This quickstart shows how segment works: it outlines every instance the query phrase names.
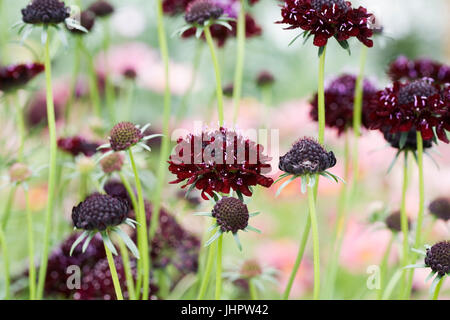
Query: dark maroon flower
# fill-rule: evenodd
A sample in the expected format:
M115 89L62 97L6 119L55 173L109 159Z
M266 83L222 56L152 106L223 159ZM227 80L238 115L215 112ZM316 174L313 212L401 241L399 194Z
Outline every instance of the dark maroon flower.
M392 81L396 81L407 80L412 81L424 78L424 77L433 79L437 83L443 84L446 83L450 83L450 66L425 58L416 60L410 60L404 56L399 56L395 61L391 63L388 70L388 74Z
M442 241L432 246L431 248L427 249L425 260L425 264L429 267L441 277L447 275L445 274L450 274L450 241Z
M27 121L30 126L33 127L43 124L47 125L47 102L45 93L37 93L30 103L27 112ZM58 120L60 119L63 113L63 109L66 101L61 101L54 97L54 105L55 119Z
M303 138L294 144L289 152L280 157L279 168L280 170L290 174L296 175L313 174L320 173L336 165L336 159L333 152L326 151L324 147L312 138Z
M222 25L216 24L210 26L211 35L213 39L215 39L219 47L223 47L228 39L231 37L236 37L237 33L237 26L236 21L230 21L229 23L232 28L232 31ZM259 26L251 15L246 14L246 37L250 38L261 35L262 31L261 27ZM189 38L195 36L196 28L191 28L187 30L182 34L182 38ZM205 35L202 35L203 40Z
M401 213L398 211L396 211L388 216L385 220L386 225L388 229L395 233L396 232L400 232L402 231L401 224ZM412 228L411 227L411 222L409 218L408 219L408 229Z
M300 28L314 35L314 45L320 47L325 46L330 38L334 37L340 42L345 41L351 37L355 37L364 44L369 47L373 47L373 42L370 38L374 35L369 25L375 21L373 15L367 12L365 8L361 7L352 9L350 1L340 0L286 0L281 10L282 20L277 22L290 25L285 29L293 29Z
M112 14L115 10L113 6L107 1L102 0L98 0L92 4L88 7L88 10L93 12L96 16L101 17L106 17Z
M66 18L70 17L70 8L65 6L64 2L57 0L32 0L30 4L29 4L22 10L23 22L30 24L58 24L64 22Z
M217 224L222 232L231 232L235 234L240 230L246 230L250 216L247 206L239 199L231 197L222 197L215 205L212 211L212 217L217 218Z
M391 133L389 128L385 128L381 130L383 134L386 141L389 142L390 146L396 149L402 150L406 150L417 151L417 138L416 129L413 127L407 134L406 139L402 142L402 133ZM433 145L433 140L423 140L423 149L430 149ZM401 143L405 144L401 147Z
M441 197L436 199L430 203L429 208L430 213L438 219L440 219L444 221L449 221L450 219L450 198L448 197Z
M100 145L99 144L87 141L86 139L80 136L72 136L74 137L59 138L57 143L59 148L60 149L70 154L75 157L81 154L86 155L84 156L90 157L94 155L97 151L97 149Z
M258 75L256 79L256 83L258 87L260 87L271 86L275 81L273 74L268 71L261 71Z
M416 81L403 83L395 82L393 86L379 92L374 96L370 118L370 128L384 130L388 128L390 133L408 132L414 128L420 131L424 140L429 140L435 137L434 129L438 139L446 143L449 143L446 133L450 128L450 86L440 86L429 78L424 78Z
M73 224L77 229L92 230L97 230L102 231L110 227L119 225L126 220L129 210L128 204L120 199L112 197L108 195L94 194L87 198L72 210L72 218Z
M124 201L128 204L129 208L134 209L133 206L130 196L126 188L121 181L117 180L109 180L103 187L105 192L109 195L113 197L118 198Z
M120 122L111 129L109 141L110 139L111 148L115 151L123 151L135 145L144 138L144 136L140 129L137 128L136 125L130 122Z
M86 29L87 31L91 31L93 28L95 24L96 17L95 13L89 10L86 10L80 13L80 25ZM75 34L81 35L85 35L87 33L78 29L72 28L68 28L69 31Z
M27 64L12 65L4 67L0 67L0 91L7 92L23 87L25 85L36 76L44 71L44 65L37 63L31 63Z
M354 103L356 76L348 74L345 74L332 81L325 91L325 120L328 127L337 129L339 135L345 132L347 129L352 127L353 121ZM365 79L363 86L362 122L363 126L367 128L369 127L369 120L370 104L373 96L377 91L374 85L369 81ZM316 94L311 103L312 108L310 113L313 120L318 121L318 95Z
M233 95L234 89L234 85L233 83L229 83L231 84L227 84L223 89L223 92L224 96L228 97L232 97Z
M224 12L223 8L221 7L212 0L194 0L188 4L185 15L185 19L187 23L194 24L203 25L206 21L218 19Z
M197 135L192 134L178 140L175 152L170 158L169 171L176 175L177 179L170 183L174 184L186 181L182 188L191 185L202 191L202 197L208 200L207 193L212 197L215 192L229 193L231 189L248 196L252 196L251 186L259 185L270 188L274 180L263 175L270 171L269 157L263 154L263 146L243 137L235 132L221 127L219 130L211 131L206 130Z

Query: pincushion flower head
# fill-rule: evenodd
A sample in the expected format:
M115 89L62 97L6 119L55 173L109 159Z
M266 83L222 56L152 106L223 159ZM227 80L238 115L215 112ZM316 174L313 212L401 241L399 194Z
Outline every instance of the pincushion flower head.
M275 79L275 78L271 72L267 71L261 71L258 75L256 79L256 82L257 86L261 88L274 85Z
M100 145L94 142L91 142L80 136L72 136L74 137L59 138L57 142L59 149L65 152L70 154L75 157L81 154L87 157L93 156L97 151L97 149Z
M238 231L254 231L258 233L262 233L259 230L249 225L249 219L259 214L259 212L249 213L248 207L244 202L242 198L236 198L232 197L232 192L230 192L229 196L222 196L215 192L214 197L208 197L215 204L211 212L204 212L196 213L197 216L208 216L215 219L216 223L210 227L209 231L217 229L214 235L206 242L206 246L208 246L220 237L222 234L230 232L233 236L239 249L242 250L242 246L238 236Z
M115 10L113 6L110 2L103 0L98 0L91 4L88 8L88 10L94 13L97 17L102 17L100 18L106 17L111 15Z
M174 153L169 158L169 171L176 175L177 179L171 182L173 184L185 182L182 188L189 186L201 190L203 199L207 200L209 196L214 196L214 192L229 194L231 189L240 194L250 197L252 193L251 187L258 185L268 188L272 185L273 179L265 176L271 169L269 157L263 153L263 146L254 142L231 130L221 128L217 130L205 130L200 134L190 134L185 138L180 138L177 142Z
M325 120L328 127L337 129L339 135L347 131L353 124L354 106L355 88L357 77L350 74L343 74L332 81L325 90ZM363 85L362 119L362 123L364 127L368 128L369 124L369 108L373 95L378 91L369 80L365 79ZM318 94L315 95L311 103L311 116L313 120L318 121Z
M396 211L387 216L385 220L386 227L394 233L397 233L402 231L401 226L401 213L398 211ZM409 218L408 220L408 229L412 228L411 227L411 222Z
M398 81L407 80L412 81L424 78L424 77L433 79L437 83L443 84L450 83L450 66L425 58L415 60L411 60L404 56L400 56L389 65L388 74L392 81Z
M295 29L300 28L304 30L303 36L307 38L314 36L313 42L316 47L324 47L330 38L335 37L336 39L343 48L348 49L349 47L347 40L352 37L356 37L361 42L368 47L372 47L374 42L370 39L373 33L371 26L375 21L373 14L367 12L366 8L360 6L359 8L352 8L351 2L343 0L285 0L281 10L282 19L278 23L290 25L285 29Z
M26 7L22 9L22 20L14 25L14 27L19 27L19 34L23 34L22 40L25 40L29 35L35 26L39 27L43 26L43 32L41 38L43 43L45 43L48 37L47 32L49 26L59 30L59 25L64 22L69 29L76 29L84 32L88 32L79 22L71 17L72 12L70 8L66 6L64 2L59 0L32 0ZM62 41L66 43L64 32L59 32L58 34Z
M338 182L339 178L326 170L335 166L337 161L332 151L328 151L313 138L305 137L296 142L292 147L285 155L280 157L279 166L279 170L286 172L280 176L277 182L286 177L293 176L277 190L277 195L292 181L299 177L309 177L311 186L315 184L314 175L318 174ZM306 183L307 179L302 179L302 192L306 193Z
M400 133L406 136L410 130L415 129L421 132L423 140L438 139L446 143L450 143L447 137L446 131L450 130L450 86L441 86L428 77L410 82L395 82L392 87L389 87L377 93L373 101L370 119L372 129L389 130L390 133Z
M7 93L21 88L38 75L44 71L44 65L37 63L29 63L27 64L22 64L7 66L0 67L0 91Z
M436 218L442 220L446 222L450 220L450 198L448 197L439 197L431 202L428 207L430 214L431 214Z
M73 244L71 252L86 238L83 247L84 252L93 238L99 231L106 246L117 256L117 252L109 237L109 232L114 232L121 238L135 256L139 257L138 250L127 234L118 227L122 224L126 224L134 228L135 222L127 216L130 210L127 202L119 198L104 194L92 194L72 209L72 221L75 228L85 230Z

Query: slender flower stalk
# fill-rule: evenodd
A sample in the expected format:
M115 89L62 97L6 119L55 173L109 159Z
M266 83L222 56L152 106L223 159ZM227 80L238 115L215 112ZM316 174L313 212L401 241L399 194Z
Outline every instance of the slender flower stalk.
M441 277L441 278L436 286L436 287L432 295L432 300L438 300L438 297L440 292L445 279L445 277Z
M75 99L77 82L80 71L81 62L82 42L81 37L76 37L76 45L74 51L73 69L72 74L71 83L70 81L69 97L65 109L65 123L67 124L70 118L72 107ZM68 127L66 124L66 128Z
M110 270L117 299L118 300L123 300L123 296L122 291L118 277L118 276L114 261L112 254L105 242L104 246L107 258L108 263Z
M30 202L28 190L25 190L26 211L27 221L28 245L29 267L29 300L35 300L36 294L36 270L34 258L34 250L33 225L33 221Z
M419 248L422 243L422 233L425 208L425 193L424 176L423 161L424 145L421 131L417 131L416 135L417 137L417 160L418 164L419 186L419 210L417 218L416 227L416 233L414 243L414 248ZM408 277L405 288L405 294L404 298L409 299L412 289L412 285L414 270L411 270ZM411 255L414 256L410 259L415 259L417 255Z
M222 285L222 265L223 245L223 234L218 238L217 248L217 252L216 273L216 285L215 296L215 300L219 300L221 299Z
M2 250L2 254L4 270L5 291L5 295L4 299L9 301L10 297L10 276L9 259L9 255L8 246L7 246L5 234L2 227L0 227L0 246Z
M141 183L131 148L128 151L134 175L138 198L137 216L139 225L138 226L138 243L140 244L141 248L140 256L142 257L142 270L141 270L143 278L142 289L142 300L148 300L149 295L150 275L150 268L148 240L147 228L145 212L145 207L142 188Z
M203 300L206 294L206 293L211 275L212 270L214 262L214 257L216 253L217 247L217 245L213 243L213 244L209 246L208 255L207 261L202 280L200 286L199 292L197 298L197 300Z
M159 226L159 220L162 198L162 193L167 173L166 162L170 154L170 137L169 126L171 110L171 97L169 71L169 57L166 32L165 30L163 17L162 0L157 0L157 15L158 37L162 59L164 64L165 84L164 99L163 122L163 133L159 164L157 175L157 183L153 198L153 213L151 219L149 231L149 242L153 239Z
M259 299L258 295L258 291L254 282L254 279L250 279L248 280L249 285L249 289L251 300L257 300Z
M15 107L16 111L16 117L17 125L19 133L19 137L20 141L19 144L18 157L17 155L18 162L23 162L24 145L25 141L25 123L23 113L23 109L20 104L18 93L15 93L13 97L13 103Z
M101 101L99 89L98 84L98 80L92 55L91 54L82 41L81 42L81 49L84 53L86 57L87 61L88 73L89 81L88 79L89 85L89 91L93 109L95 116L101 118Z
M17 187L15 184L10 190L5 206L2 217L1 226L2 229L5 230L9 221L9 218L11 213L12 205L14 201L15 195L17 188Z
M43 295L48 259L50 240L50 234L52 227L52 219L54 207L56 179L57 142L56 133L55 110L54 111L53 92L51 74L51 62L49 45L50 47L50 36L47 36L45 47L45 67L47 99L47 117L49 134L50 150L48 188L48 195L46 215L45 230L43 244L43 250L41 263L39 271L39 276L37 292L37 299L42 299Z
M216 84L216 93L218 112L219 122L219 126L223 126L224 121L223 100L223 92L221 80L221 76L220 67L217 58L216 52L215 45L213 41L209 26L204 26L204 34L209 47L214 68L215 72Z
M129 299L132 300L136 300L134 283L130 261L129 257L128 250L124 242L120 239L118 242L121 256L123 264L125 276L126 278L127 290L129 295Z
M393 243L395 239L395 235L393 234L390 239L387 246L380 265L380 288L378 291L378 300L382 299L387 282L386 279L389 259L392 248Z
M243 73L245 58L245 51L246 29L245 8L246 0L240 0L240 9L238 14L237 23L237 52L235 72L234 82L233 89L233 99L234 107L233 124L237 124L236 123L239 113L240 101L242 93L242 89Z
M109 61L108 57L108 53L110 45L111 40L110 29L110 25L109 20L105 19L103 24L104 34L103 49L105 57L105 75L104 73L105 81L105 87L106 103L111 121L114 123L116 122L116 115L115 96L114 87L111 78Z
M356 186L359 176L359 139L361 135L362 112L363 100L364 77L367 54L368 49L364 44L361 48L360 61L360 69L359 74L356 80L353 117L354 146L353 147L353 179L352 192L356 191Z
M409 174L408 166L408 152L405 152L405 156L403 168L403 181L402 194L400 214L401 216L401 229L403 237L402 246L402 266L404 267L409 264L409 250L410 252L409 243L409 232L408 219L406 209L406 195L408 188L408 179L409 181L408 172ZM405 289L406 288L408 271L405 270L402 277L402 282Z
M319 64L318 85L318 122L319 124L318 141L322 145L324 142L325 126L325 97L324 80L325 62L326 50L326 46L325 46L321 55L320 56Z
M314 187L309 187L308 194L309 214L310 214L312 234L313 240L313 250L314 272L314 292L313 296L315 300L319 299L320 289L320 262L319 239L318 222L317 220L315 204L316 200L314 196Z

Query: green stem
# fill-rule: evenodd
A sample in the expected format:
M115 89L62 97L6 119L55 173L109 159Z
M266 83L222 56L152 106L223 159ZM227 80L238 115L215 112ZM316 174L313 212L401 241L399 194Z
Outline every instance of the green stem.
M395 238L393 234L389 241L382 259L380 266L380 288L378 292L378 300L381 300L384 292L385 285L387 282L385 281L386 279L389 259L393 243Z
M164 103L163 118L163 133L162 144L160 154L159 165L157 175L157 182L156 189L153 196L153 212L150 225L149 236L150 242L153 239L159 226L159 219L162 200L162 193L165 181L166 181L167 168L166 163L170 153L170 128L169 126L171 110L171 98L169 72L169 59L167 39L164 24L163 16L162 1L158 0L157 7L157 15L158 35L160 50L164 65L165 81Z
M74 50L74 60L72 76L70 87L68 100L65 109L65 115L64 113L65 119L66 129L67 129L72 107L75 99L76 94L76 90L78 78L80 72L82 44L81 45L82 40L80 36L76 36L76 46Z
M414 244L414 248L419 248L422 244L422 230L424 217L425 193L424 173L423 164L423 140L421 132L417 131L416 135L417 139L417 160L418 164L419 186L419 210L416 223L416 232ZM405 299L409 299L412 289L412 284L414 272L414 269L411 269L407 283L406 287L406 294ZM411 259L416 259L418 255L413 254Z
M318 87L318 120L319 126L318 141L321 145L324 143L325 127L325 98L324 81L325 63L326 51L326 47L325 47L321 56L320 55L319 64Z
M339 264L339 260L348 213L348 204L349 198L348 185L344 184L340 193L336 227L332 240L333 250L332 257L328 269L325 286L326 287L325 298L330 300L334 295L335 285ZM348 182L350 171L350 149L349 136L347 133L345 136L344 158L345 168L344 179Z
M47 112L50 148L48 188L48 195L46 215L45 229L42 258L39 270L39 276L37 294L37 299L42 299L43 295L46 275L50 241L50 234L52 230L52 219L54 207L56 179L57 142L56 137L56 131L55 114L53 98L53 92L51 74L51 65L49 45L50 43L50 35L48 35L45 47L45 66L47 97L46 95L47 105Z
M110 250L104 242L104 246L107 258L114 287L117 299L118 300L123 300L123 296L119 281L117 272L112 254Z
M6 231L9 220L11 214L12 206L15 197L15 193L17 189L17 187L15 184L10 190L6 203L2 217L2 222L0 227L4 230Z
M14 93L14 99L13 103L15 107L16 111L16 117L17 125L19 133L19 137L20 141L19 140L18 158L18 162L22 162L23 160L24 147L25 139L25 123L23 114L23 110L19 102L19 100L18 93Z
M363 45L361 49L360 60L360 71L355 84L354 102L353 119L354 144L353 149L353 187L353 191L355 190L355 186L358 180L359 176L359 155L358 151L359 147L359 138L361 134L362 113L362 109L364 80L364 75L367 56L367 47Z
M85 173L81 173L80 177L79 200L82 201L86 198L88 191L87 180L88 182L88 175Z
M251 300L259 300L258 295L258 291L254 282L254 279L251 278L248 280L249 284L249 289Z
M403 182L402 193L400 214L401 216L401 229L403 237L402 246L403 250L402 251L402 266L404 267L409 264L409 233L408 218L406 210L406 197L408 186L408 154L409 153L405 152L404 164L403 169ZM406 288L408 271L405 269L404 274L403 272L402 278L403 288Z
M212 270L214 260L214 256L216 252L216 248L217 248L215 243L214 243L209 246L207 262L206 261L206 266L201 284L199 292L197 298L197 300L203 300L205 296L210 278Z
M438 297L442 286L444 282L445 276L444 276L439 280L438 284L437 284L432 296L432 300L438 300Z
M302 234L302 237L295 263L293 268L286 288L284 292L283 298L284 300L288 300L296 275L301 264L302 259L305 251L306 246L309 236L311 228L311 220L309 216L308 215L305 227Z
M105 84L106 104L109 111L110 119L114 124L116 122L115 95L114 88L113 84L111 80L111 75L109 63L108 54L111 38L110 31L110 27L109 20L105 20L103 25L104 29L104 35L103 48L105 63L105 71L104 78Z
M194 59L193 62L193 72L191 80L188 88L183 96L181 100L179 109L177 113L177 118L179 119L185 116L187 107L189 100L190 97L195 86L200 64L201 58L203 51L204 46L202 41L197 41Z
M215 296L215 300L219 300L221 299L222 285L222 264L223 244L223 233L218 239L217 247L217 251L216 272L216 285Z
M127 289L130 301L131 300L136 300L135 293L135 288L134 283L130 261L128 250L126 246L121 238L118 242L124 269L125 277L126 277Z
M205 26L204 31L205 37L209 47L211 55L215 72L216 84L216 92L218 112L219 122L219 126L223 126L224 121L223 100L223 93L222 89L221 78L220 67L217 59L215 45L213 41L209 26Z
M2 249L3 253L3 259L5 278L5 300L9 300L10 298L10 285L9 254L8 247L6 241L5 232L4 234L3 228L0 227L0 245Z
M127 81L129 82L127 90L126 104L125 113L126 111L125 119L129 120L127 121L132 121L133 102L134 98L135 88L135 82L136 81L132 80Z
M92 55L81 41L81 48L85 55L87 60L88 73L89 79L89 91L93 109L95 117L101 118L101 102L100 93L98 85L98 80Z
M314 272L314 300L318 300L320 292L320 266L319 243L319 239L318 224L316 214L315 202L314 191L313 187L309 187L308 194L309 214L310 212L311 225L313 241L313 250Z
M242 0L240 2L240 8L237 20L237 52L235 72L233 92L234 113L233 118L233 124L236 124L239 113L241 94L242 96L242 89L243 73L245 58L245 44L246 36L245 5L246 1Z
M133 154L131 149L129 149L129 155L135 179L135 181L138 197L138 206L139 207L135 208L138 225L138 243L140 242L141 246L141 250L140 254L142 261L143 287L142 285L142 300L148 300L149 296L150 274L149 251L148 243L149 245L147 230L146 215L145 210L145 206L142 188L140 179L138 173L137 167L134 159Z
M25 190L26 212L27 219L28 239L28 245L29 267L29 290L30 300L35 300L36 290L36 270L34 258L35 257L34 252L33 225L33 221L30 202L28 190Z

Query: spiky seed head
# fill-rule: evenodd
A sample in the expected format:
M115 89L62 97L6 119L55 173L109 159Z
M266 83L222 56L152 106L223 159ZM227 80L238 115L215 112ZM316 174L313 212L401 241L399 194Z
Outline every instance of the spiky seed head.
M66 18L70 17L70 8L65 6L64 2L57 0L32 0L22 11L22 16L23 22L30 24L58 24L64 22Z
M136 127L133 123L129 122L120 122L111 129L110 136L110 140L111 148L115 151L123 151L135 145L142 140L144 136L141 131L141 130Z
M450 273L450 241L443 241L438 243L427 249L425 260L424 263L440 276L443 276Z
M124 163L124 155L118 152L115 152L104 158L100 161L100 164L102 169L104 173L109 174L115 172L120 172Z
M244 263L241 267L240 272L241 276L245 279L249 279L254 278L262 274L262 268L260 264L257 260L253 259L252 259L244 262Z
M216 203L212 211L212 216L217 219L217 223L219 226L222 232L229 232L236 233L240 230L244 230L248 226L249 216L249 212L247 206L239 199L231 197L224 197Z

